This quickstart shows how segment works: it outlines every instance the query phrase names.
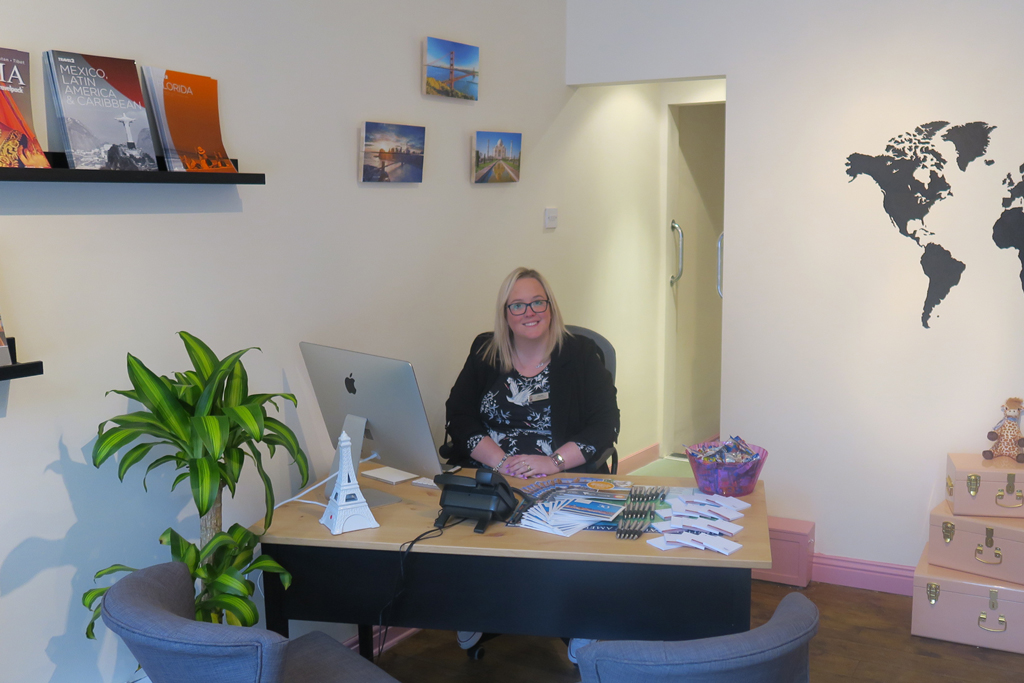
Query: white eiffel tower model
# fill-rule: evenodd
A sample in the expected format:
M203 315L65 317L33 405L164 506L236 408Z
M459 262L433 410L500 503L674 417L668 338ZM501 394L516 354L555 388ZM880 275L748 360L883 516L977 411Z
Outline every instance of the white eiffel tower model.
M326 526L334 536L345 532L380 527L369 508L356 480L356 475L351 452L351 438L343 431L339 439L338 446L339 474L330 500L320 522Z

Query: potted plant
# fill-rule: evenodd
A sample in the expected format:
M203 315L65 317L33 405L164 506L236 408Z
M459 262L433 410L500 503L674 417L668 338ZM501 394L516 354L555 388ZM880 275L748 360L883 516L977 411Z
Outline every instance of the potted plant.
M185 331L179 332L194 369L159 377L134 356L128 353L127 370L132 389L111 391L142 404L144 410L117 416L101 423L91 457L97 469L124 447L134 444L118 461L118 475L122 482L128 470L146 459L152 450L170 451L151 460L145 474L167 464L179 471L170 490L187 480L200 517L200 544L196 546L169 527L160 537L160 542L169 546L173 560L185 562L200 583L196 599L196 619L250 626L258 622L258 613L251 599L256 587L247 574L259 570L279 573L286 588L292 577L277 563L265 555L253 558L260 537L235 523L226 533L222 527L222 500L225 487L233 497L246 458L251 459L264 485L266 510L265 529L271 526L275 501L272 482L263 466L263 453L258 445L263 443L270 458L282 447L290 454L299 470L303 486L308 482L308 461L291 429L267 413L268 404L279 410L276 398L297 403L293 394L249 394L247 374L240 358L252 348L240 350L220 360L203 341ZM85 634L94 639L93 631L107 587L98 587L83 594L83 604L94 613ZM95 578L135 569L117 563L96 573Z

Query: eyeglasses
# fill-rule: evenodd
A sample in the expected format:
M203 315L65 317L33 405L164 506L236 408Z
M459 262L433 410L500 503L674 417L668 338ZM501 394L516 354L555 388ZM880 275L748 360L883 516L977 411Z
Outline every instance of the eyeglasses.
M511 314L516 316L523 315L528 307L535 313L542 313L548 310L549 300L541 300L536 300L528 303L518 302L506 305L506 307Z

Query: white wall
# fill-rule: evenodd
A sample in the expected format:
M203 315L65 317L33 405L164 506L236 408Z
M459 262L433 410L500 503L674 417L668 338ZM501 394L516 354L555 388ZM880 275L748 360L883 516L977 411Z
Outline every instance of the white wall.
M104 391L128 386L124 356L131 351L161 374L185 368L189 362L174 332L184 329L201 336L221 355L250 345L263 349L245 356L252 388L296 392L300 408L283 412L310 454L316 476L326 476L332 454L297 348L306 340L408 359L415 365L435 437L440 437L444 400L475 333L489 327L497 284L512 267L527 263L548 274L571 321L603 331L616 345L623 424L620 452L630 453L659 440L659 285L663 278L662 116L657 86L571 89L565 85L565 6L548 0L519 2L513 9L465 0L363 2L126 2L42 0L5 6L4 25L20 27L4 45L31 51L37 128L44 124L39 55L48 48L134 58L140 62L219 78L225 145L246 170L267 173L266 187L173 187L17 184L0 185L0 314L26 360L43 359L46 375L10 382L6 415L0 419L0 656L0 681L120 681L135 665L124 647L101 626L95 643L81 635L89 616L78 602L96 570L118 561L142 567L169 558L155 540L168 525L198 537L198 523L187 489L168 494L171 473L154 472L144 493L139 468L119 483L112 463L97 471L88 461L98 422L125 410L127 401ZM413 123L427 126L425 182L417 186L386 187L357 184L358 129L365 119ZM448 102L419 95L421 41L427 34L481 45L480 102ZM479 128L523 132L523 181L517 185L476 187L469 184L470 134ZM262 515L262 495L251 470L225 508L225 523L253 523ZM271 467L279 499L297 490L295 470L279 455ZM559 228L542 231L543 207L559 207Z
M940 501L946 452L981 451L1003 401L1024 391L1024 366L1017 348L1024 331L1024 303L1016 251L995 249L990 229L1001 210L1001 178L1024 163L1023 88L1018 56L1024 6L1009 2L752 2L712 3L648 0L639 7L607 0L569 0L567 17L567 79L572 85L725 75L729 84L726 136L726 266L724 287L722 432L742 435L772 452L764 472L771 514L816 521L819 553L907 565L915 564L924 545L929 509ZM961 282L935 311L930 330L920 324L927 281L919 265L921 248L897 232L882 209L880 189L867 176L848 182L845 157L854 152L882 154L888 139L934 119L960 123L981 120L996 125L986 167L980 159L961 174L951 144L940 143L955 196L936 205L926 220L937 240L968 265Z

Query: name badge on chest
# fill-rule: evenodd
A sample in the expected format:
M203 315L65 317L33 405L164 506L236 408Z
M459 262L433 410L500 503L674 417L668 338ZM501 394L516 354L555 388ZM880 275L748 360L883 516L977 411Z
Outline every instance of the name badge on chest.
M529 401L531 403L546 400L549 398L549 392L541 392L543 393L534 394L530 396Z

